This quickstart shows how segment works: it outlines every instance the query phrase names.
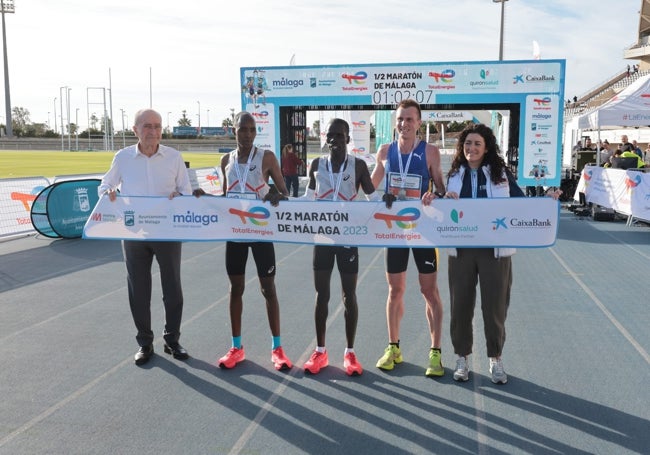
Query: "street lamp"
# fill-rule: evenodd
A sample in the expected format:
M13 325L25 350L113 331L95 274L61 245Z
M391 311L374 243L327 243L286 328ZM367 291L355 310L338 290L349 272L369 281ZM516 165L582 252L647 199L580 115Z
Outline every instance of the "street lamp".
M54 113L54 118L55 122L54 129L53 131L56 133L58 128L57 124L57 120L56 105L57 97L55 97L53 101Z
M210 111L211 110L207 109L207 125L205 126L209 127L210 121Z
M61 137L61 151L65 150L64 149L64 143L65 131L63 117L63 96L64 98L63 90L66 89L66 96L68 87L66 86L64 87L60 87L60 93L59 97L60 107L60 115Z
M76 147L76 151L79 151L79 142L78 144L79 131L78 116L79 108L76 108L75 117L75 137Z
M71 145L71 129L70 108L70 94L71 88L68 88L67 91L66 102L67 110L68 132L68 150L72 150Z
M121 113L122 125L122 130L123 148L125 148L126 147L125 142L125 132L124 113L124 109L120 109Z
M6 126L5 124L6 131L6 135L10 137L13 136L11 110L9 78L6 30L5 17L5 13L15 13L14 0L0 0L0 6L2 18L3 51L4 57L4 70L5 92Z
M167 131L169 135L171 133L170 126L170 116L171 112L167 112Z
M200 136L201 126L201 117L200 112L201 110L200 105L200 101L197 101L198 107L198 115L197 113L198 119L198 133Z
M493 0L494 3L501 3L501 13L500 32L499 57L499 61L503 61L503 52L504 30L504 18L505 2L509 0Z

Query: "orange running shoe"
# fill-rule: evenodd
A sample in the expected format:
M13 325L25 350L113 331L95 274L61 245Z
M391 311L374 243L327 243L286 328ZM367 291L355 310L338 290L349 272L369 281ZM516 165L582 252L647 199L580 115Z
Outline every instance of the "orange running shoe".
M286 370L291 368L292 364L288 357L286 357L282 347L280 346L272 351L271 359L273 363L276 370Z
M310 358L304 365L304 370L312 374L318 374L321 369L328 366L328 356L327 352L320 352L315 350L312 354Z
M234 367L238 363L244 360L245 356L244 347L242 346L241 348L237 348L233 347L222 357L218 361L218 366L221 368L225 368L229 369Z
M362 375L363 369L361 365L358 361L354 352L349 352L344 355L344 362L343 364L347 375L349 376Z

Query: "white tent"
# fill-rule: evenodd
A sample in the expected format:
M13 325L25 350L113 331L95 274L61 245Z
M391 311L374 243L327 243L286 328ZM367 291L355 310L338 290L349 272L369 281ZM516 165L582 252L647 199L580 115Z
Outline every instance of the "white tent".
M581 129L599 130L604 127L631 127L650 126L650 75L646 75L638 79L618 94L594 111L581 115L578 120L578 127Z

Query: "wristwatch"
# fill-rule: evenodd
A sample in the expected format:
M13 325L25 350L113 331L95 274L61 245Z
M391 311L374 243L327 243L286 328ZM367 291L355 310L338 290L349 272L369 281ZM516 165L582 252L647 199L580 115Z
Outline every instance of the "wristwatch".
M446 193L441 193L437 191L436 192L435 190L434 195L439 198L444 198L444 197Z

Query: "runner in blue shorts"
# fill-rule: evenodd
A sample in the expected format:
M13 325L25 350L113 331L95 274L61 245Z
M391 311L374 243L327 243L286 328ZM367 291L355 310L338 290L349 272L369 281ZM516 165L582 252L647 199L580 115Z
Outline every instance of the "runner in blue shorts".
M378 149L376 166L372 174L372 180L375 188L385 188L384 200L389 204L395 200L421 200L425 204L430 204L432 199L444 196L444 182L441 168L440 153L437 147L418 139L418 132L421 125L421 112L419 104L415 100L408 99L399 103L396 113L396 129L399 139L389 144L384 144ZM406 286L406 273L409 256L409 248L386 248L386 274L388 285L388 294L386 311L389 343L376 365L379 369L390 370L403 361L400 345L400 325L404 312L404 297ZM413 248L413 254L419 274L420 288L426 304L426 316L429 328L431 341L428 366L424 375L431 377L443 376L444 372L441 359L441 337L443 309L437 283L438 252L435 248ZM435 192L431 192L431 186L435 186Z

